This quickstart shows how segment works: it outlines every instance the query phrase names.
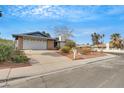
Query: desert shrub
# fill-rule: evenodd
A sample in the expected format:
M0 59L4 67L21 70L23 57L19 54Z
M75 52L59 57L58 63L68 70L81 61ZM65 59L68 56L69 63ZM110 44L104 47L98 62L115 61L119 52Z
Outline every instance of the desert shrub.
M25 55L23 51L18 50L14 50L13 55L11 58L12 62L19 63L24 63L29 61L29 58Z
M0 45L13 46L14 48L14 42L11 40L4 39L0 38Z
M0 46L0 62L3 62L10 59L13 52L13 48L11 46L1 45Z
M67 46L71 48L75 47L76 45L76 43L75 42L71 40L67 40L65 44L65 46Z
M19 63L23 62L21 63L28 62L29 59L27 57L22 51L18 50L13 50L15 49L11 46L4 45L0 45L0 62L10 61L18 63Z
M91 53L91 51L92 51L90 47L83 47L78 50L80 53L85 55L86 54Z
M28 59L27 56L23 55L16 55L12 57L11 60L16 63L25 63L29 61L29 57Z
M64 53L69 53L71 49L69 46L65 46L60 50Z
M14 50L14 55L25 55L23 51L18 50Z

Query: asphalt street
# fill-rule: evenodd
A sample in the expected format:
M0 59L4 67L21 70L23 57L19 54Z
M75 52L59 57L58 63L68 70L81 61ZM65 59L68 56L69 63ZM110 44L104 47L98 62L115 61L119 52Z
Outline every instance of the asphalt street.
M10 82L8 87L12 87L27 88L124 88L124 56L120 56L115 58L106 60L93 63L82 65L82 67L69 69L64 71L47 75L27 80L26 82L16 83L15 82L13 83Z

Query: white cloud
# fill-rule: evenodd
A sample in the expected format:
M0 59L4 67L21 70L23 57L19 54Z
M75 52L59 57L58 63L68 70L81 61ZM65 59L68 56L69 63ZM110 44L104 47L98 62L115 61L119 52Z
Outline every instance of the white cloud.
M18 16L22 17L26 16L27 18L27 16L40 17L40 18L47 17L56 18L62 16L63 16L63 10L58 6L46 6L40 5L42 6L9 6L9 14L11 14L13 16Z
M9 8L9 14L10 14L14 16L21 16L19 17L27 16L25 17L30 16L35 16L35 17L37 16L41 18L47 17L52 18L66 18L67 20L74 21L79 21L80 19L89 20L89 19L91 20L97 17L93 17L96 15L93 15L95 7L93 9L91 6L87 6L85 7L79 6L80 8L72 6L66 6L66 9L65 6L46 6L40 5L42 6L11 6L7 7Z
M74 22L79 21L77 22L82 21L93 20L100 19L104 16L102 15L113 15L120 14L124 13L124 7L122 6L53 6L49 5L45 6L41 5L42 6L37 6L31 5L33 6L11 6L7 7L9 8L9 14L10 14L14 16L18 16L22 17L26 16L24 17L31 16L41 18L49 18L62 19L62 18L67 20L70 21Z

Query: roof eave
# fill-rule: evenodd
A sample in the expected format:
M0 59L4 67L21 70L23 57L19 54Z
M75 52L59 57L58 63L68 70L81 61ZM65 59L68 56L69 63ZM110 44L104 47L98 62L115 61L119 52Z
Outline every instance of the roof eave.
M16 37L20 37L18 36L23 37L27 37L38 38L45 39L56 40L54 38L42 37L38 36L40 37L36 36L28 35L18 35L14 34L11 36Z

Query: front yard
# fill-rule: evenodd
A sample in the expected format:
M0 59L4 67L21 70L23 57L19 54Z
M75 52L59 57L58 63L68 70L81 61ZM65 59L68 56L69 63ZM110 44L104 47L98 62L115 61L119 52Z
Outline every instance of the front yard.
M60 49L58 53L69 58L73 60L73 59L77 60L84 59L92 58L104 56L107 54L105 52L104 54L101 50L101 52L93 51L94 50L90 47L92 46L88 46L76 47L77 46L70 47L71 44L72 46L72 42L70 43L69 41L68 45L67 45ZM74 55L75 52L75 57Z
M0 69L9 68L14 68L19 67L30 66L29 59L22 51L14 49L14 47L13 46L1 44L0 47Z
M58 62L65 61L69 61L66 59L67 57L73 60L73 48L75 47L77 51L75 60L85 59L98 57L105 56L106 54L102 52L93 52L91 48L92 47L82 47L80 48L76 47L74 42L70 41L62 48L61 48L59 52L56 52L62 55L63 56L67 56L63 58L62 57L57 55L56 53L52 52L53 53L44 51L46 53L41 53L43 54L39 56L43 59L41 59L39 60L43 63L47 63L47 61L51 63L53 62L51 61L55 62L53 61L58 60ZM0 69L9 68L16 68L20 67L31 66L30 61L29 63L30 59L25 55L25 53L19 50L14 49L12 46L4 45L0 45Z
M77 53L76 55L76 59L74 60L79 60L83 59L94 58L104 56L107 54L100 52L91 52L87 54L85 54ZM73 52L67 53L58 52L58 53L71 59L73 59Z
M7 62L8 61L0 63L0 69L12 68L16 68L21 67L31 66L32 65L28 62L24 63L19 63Z

